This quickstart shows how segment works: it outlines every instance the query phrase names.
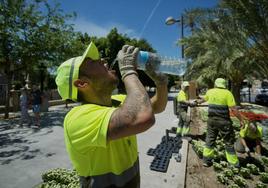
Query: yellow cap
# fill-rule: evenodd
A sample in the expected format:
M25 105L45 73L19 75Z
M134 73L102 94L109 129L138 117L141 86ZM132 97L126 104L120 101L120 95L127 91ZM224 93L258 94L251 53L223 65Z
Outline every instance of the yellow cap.
M93 42L91 42L82 56L75 57L68 60L64 62L58 67L57 72L56 83L58 87L58 91L63 100L70 99L74 101L77 101L77 97L78 91L76 87L75 87L73 83L79 76L79 68L85 58L90 58L93 60L97 60L101 57L99 57L99 53L97 48Z
M216 86L214 87L222 88L226 88L226 80L222 78L217 78L215 81L214 85Z
M184 87L185 87L189 86L189 82L188 81L184 81L181 86Z

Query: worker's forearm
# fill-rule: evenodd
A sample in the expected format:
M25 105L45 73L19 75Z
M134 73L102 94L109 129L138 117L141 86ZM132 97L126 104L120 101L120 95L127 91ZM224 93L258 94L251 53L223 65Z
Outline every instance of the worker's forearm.
M110 119L107 140L113 140L140 133L150 128L155 122L155 118L153 113L151 104L150 99L145 89L135 74L130 74L132 75L128 75L124 78L124 82L127 92L127 96L121 107L117 108L113 113Z
M153 111L154 114L159 113L165 110L166 104L167 104L168 96L168 89L166 84L164 84L156 86L156 91L155 95L151 98L151 100Z
M256 141L256 153L260 155L261 153L261 141L262 140L258 139Z
M122 107L123 110L126 111L129 118L134 119L138 114L139 113L147 112L148 113L152 113L152 109L150 99L144 87L141 83L138 78L135 74L133 74L128 76L124 79L124 83L126 88L127 95L126 99L123 104Z
M256 148L256 153L260 155L261 153L261 145L257 145Z
M245 140L243 139L245 138L241 138L241 142L244 147L248 147Z

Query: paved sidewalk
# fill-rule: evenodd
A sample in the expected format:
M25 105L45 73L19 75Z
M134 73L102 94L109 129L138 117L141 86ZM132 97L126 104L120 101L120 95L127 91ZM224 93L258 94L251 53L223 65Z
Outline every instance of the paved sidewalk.
M71 165L65 149L62 124L64 116L68 111L63 106L59 106L41 115L41 125L44 127L39 130L37 130L30 128L18 128L19 117L16 117L9 120L0 120L0 163L1 167L0 176L0 188L30 188L41 182L41 173L47 171L48 169L60 167L67 168L71 168Z
M39 130L35 130L31 128L17 128L19 117L16 117L9 120L0 120L0 163L1 167L0 174L0 188L30 188L42 181L41 178L41 173L47 171L48 169L61 167L71 169L72 167L65 149L62 123L65 115L70 108L68 110L62 105L50 107L48 112L42 115L41 119L41 124L43 128ZM182 156L182 162L179 163L174 160L174 157L171 159L167 173L163 173L150 170L149 166L153 159L153 157L146 154L149 148L154 148L161 142L161 138L165 135L165 130L177 125L176 117L173 113L173 106L172 101L169 101L166 109L163 113L156 115L156 123L151 129L144 133L138 135L138 139L141 175L141 188L171 188L184 187L186 160L188 147L188 143L185 139L181 150Z
M159 172L150 170L150 164L153 160L153 156L149 156L146 154L149 148L155 148L157 144L160 144L162 137L166 134L165 130L177 126L177 119L173 112L173 104L170 100L167 105L166 110L162 113L156 115L156 124L151 128L147 131L143 133L138 135L138 142L140 162L141 176L141 188L184 188L185 180L185 174L187 157L188 147L188 141L183 139L183 144L180 152L182 156L180 164L175 161L174 157L171 158L169 163L168 170L166 173Z

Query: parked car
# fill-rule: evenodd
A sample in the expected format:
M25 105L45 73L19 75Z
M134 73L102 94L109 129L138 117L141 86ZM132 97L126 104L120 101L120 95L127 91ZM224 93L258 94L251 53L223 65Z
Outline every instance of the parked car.
M268 94L264 93L260 93L262 94L257 94L255 99L255 103L258 104L268 106Z
M249 88L247 87L245 87L240 90L240 95L248 95L249 93Z
M268 94L268 88L260 88L256 89L256 92L259 94Z

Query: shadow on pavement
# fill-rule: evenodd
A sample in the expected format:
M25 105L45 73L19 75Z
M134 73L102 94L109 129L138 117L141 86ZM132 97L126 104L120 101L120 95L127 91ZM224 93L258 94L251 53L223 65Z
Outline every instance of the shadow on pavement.
M63 108L47 112L41 114L41 128L37 129L34 129L30 127L23 127L19 126L20 117L15 118L6 120L0 120L0 164L5 165L10 163L16 160L29 160L41 155L48 157L55 155L55 153L43 153L40 149L36 148L36 146L40 139L39 138L47 135L53 133L53 126L63 126L63 121L66 114L70 109ZM32 120L33 118L33 114L31 114Z

